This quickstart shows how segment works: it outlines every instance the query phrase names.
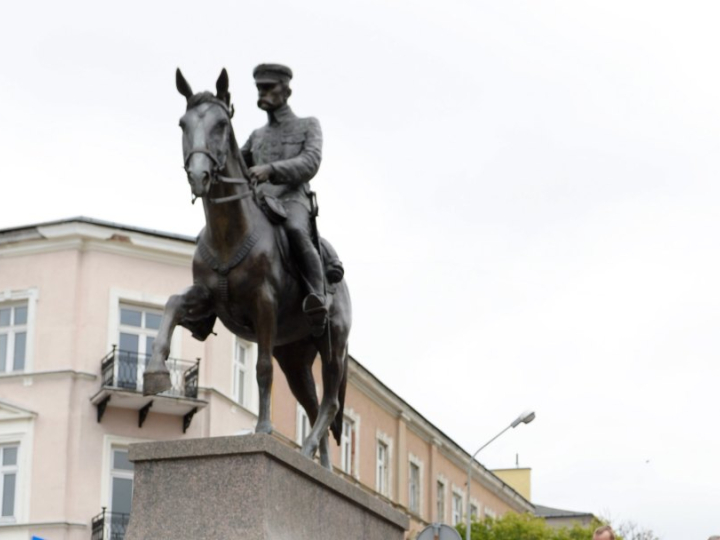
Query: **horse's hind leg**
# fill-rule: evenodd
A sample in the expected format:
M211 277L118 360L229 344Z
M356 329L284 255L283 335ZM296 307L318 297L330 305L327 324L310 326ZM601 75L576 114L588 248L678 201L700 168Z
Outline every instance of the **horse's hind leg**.
M143 376L143 394L147 396L161 393L171 388L170 374L165 363L169 355L171 338L175 327L186 317L197 318L214 316L211 310L211 298L208 290L204 286L196 285L186 289L183 293L171 296L166 305L157 335L153 343L151 356Z
M325 335L314 340L320 352L322 360L323 395L318 414L318 418L302 448L302 453L311 458L318 448L321 435L327 436L328 430L338 414L341 413L341 386L346 380L345 375L347 348L347 340L349 332L349 318L346 323L341 316L337 318L337 314L330 319ZM339 441L341 425L333 433ZM329 331L332 339L327 339Z
M280 346L274 348L274 355L285 375L292 393L306 412L312 426L316 421L319 407L316 388L312 368L318 350L311 341L302 341ZM332 468L330 460L327 431L321 438L319 447L321 464L328 469Z

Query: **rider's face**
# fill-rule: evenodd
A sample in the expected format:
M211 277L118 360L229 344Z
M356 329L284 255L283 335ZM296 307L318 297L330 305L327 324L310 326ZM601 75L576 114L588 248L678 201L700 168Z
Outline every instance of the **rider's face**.
M258 107L266 111L274 111L286 103L289 96L289 88L281 82L275 82L273 83L258 83L256 84L258 91Z

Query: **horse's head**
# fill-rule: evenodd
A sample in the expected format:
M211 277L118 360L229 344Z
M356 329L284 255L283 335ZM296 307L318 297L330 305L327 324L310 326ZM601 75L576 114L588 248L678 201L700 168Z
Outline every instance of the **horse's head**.
M205 197L218 173L223 170L234 143L231 124L232 110L228 89L229 83L227 71L223 69L216 83L217 95L205 91L195 95L179 69L176 73L176 83L178 91L187 98L187 110L180 120L180 126L183 131L183 143L184 165L194 197Z

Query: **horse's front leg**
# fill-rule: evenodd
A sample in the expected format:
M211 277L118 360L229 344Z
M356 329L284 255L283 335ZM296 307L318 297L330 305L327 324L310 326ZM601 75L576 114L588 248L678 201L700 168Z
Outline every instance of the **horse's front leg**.
M256 304L256 333L258 346L257 377L259 392L259 412L256 433L272 433L271 410L271 394L273 374L272 354L276 331L276 302L268 286L265 286L259 295Z
M151 356L143 376L143 394L147 396L161 393L170 389L171 385L170 373L165 364L170 352L170 344L174 329L186 316L194 319L214 316L211 310L210 295L206 287L196 285L187 289L181 294L171 296L166 304L157 335L153 343Z
M331 471L333 470L331 462L329 444L328 435L327 430L322 436L319 443L320 462L323 467Z

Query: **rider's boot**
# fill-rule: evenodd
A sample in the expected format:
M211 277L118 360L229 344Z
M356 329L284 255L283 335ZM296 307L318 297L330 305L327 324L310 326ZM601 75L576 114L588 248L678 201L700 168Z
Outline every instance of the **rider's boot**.
M303 259L309 293L304 299L302 307L308 322L311 327L312 334L317 337L323 334L327 320L328 311L324 291L323 269L320 257L314 246L310 245L309 248L303 249L301 255Z
M335 284L341 282L344 276L344 269L342 264L336 251L329 241L323 237L320 239L321 247L323 251L323 258L325 265L325 275L329 284Z
M344 268L342 263L338 260L328 262L326 272L326 276L330 284L334 284L338 283L343 280L344 274Z
M310 293L304 299L302 307L307 320L311 328L312 335L318 337L322 335L325 329L327 322L327 316L328 312L324 297L315 293Z

